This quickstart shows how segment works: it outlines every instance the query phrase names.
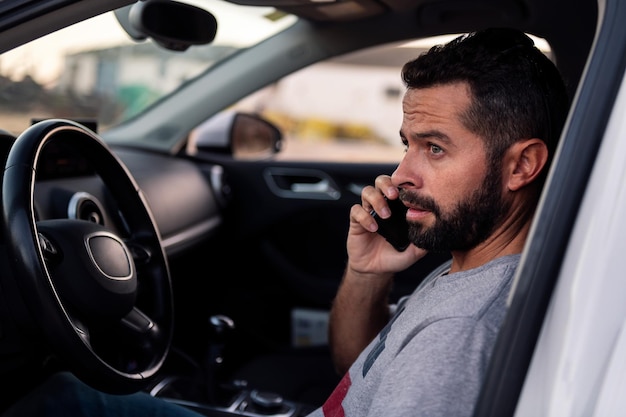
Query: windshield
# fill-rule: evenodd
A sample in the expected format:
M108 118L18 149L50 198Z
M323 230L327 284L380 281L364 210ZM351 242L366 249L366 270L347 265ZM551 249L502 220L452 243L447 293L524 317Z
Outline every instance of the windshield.
M2 128L17 136L35 120L52 117L79 119L97 122L99 131L103 132L143 111L158 100L199 74L241 49L254 45L295 22L295 18L268 8L240 6L218 0L203 0L186 2L209 10L219 22L215 41L205 46L193 46L184 52L169 51L158 46L150 40L136 42L124 31L113 12L98 16L59 31L3 54L0 63L1 90L0 103L3 119ZM236 24L227 23L236 19Z

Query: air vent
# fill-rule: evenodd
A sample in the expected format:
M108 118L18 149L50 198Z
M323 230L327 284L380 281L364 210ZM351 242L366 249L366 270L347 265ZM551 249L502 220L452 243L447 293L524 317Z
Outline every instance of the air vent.
M72 196L68 204L68 218L73 219L78 219L90 221L104 226L104 212L101 204L95 197L88 193L84 192L78 192Z

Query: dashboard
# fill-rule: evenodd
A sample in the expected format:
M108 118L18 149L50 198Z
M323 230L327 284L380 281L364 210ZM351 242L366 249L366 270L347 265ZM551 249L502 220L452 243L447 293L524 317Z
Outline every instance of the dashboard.
M139 150L118 147L112 150L128 169L143 193L161 236L163 245L168 256L175 255L211 235L221 223L221 211L220 202L213 191L215 166L200 166L188 160ZM97 222L118 232L121 227L115 203L108 194L105 184L94 171L86 159L68 147L51 142L42 148L37 169L33 202L37 219L74 218ZM5 132L0 132L0 149L5 161L15 137Z

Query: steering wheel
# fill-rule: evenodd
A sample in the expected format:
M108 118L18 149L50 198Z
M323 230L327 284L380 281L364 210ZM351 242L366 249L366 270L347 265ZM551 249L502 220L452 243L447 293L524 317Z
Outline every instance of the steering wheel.
M59 119L51 119L34 124L22 133L11 147L5 167L2 183L3 224L12 273L8 279L15 294L8 295L22 303L18 321L29 331L42 336L56 355L62 359L76 376L96 389L113 393L130 393L145 388L162 366L170 349L173 332L173 300L169 269L159 233L143 194L127 169L94 132L75 122ZM34 206L35 183L45 147L52 144L72 150L85 159L98 176L116 208L117 227L107 227L87 220L69 219L39 219Z

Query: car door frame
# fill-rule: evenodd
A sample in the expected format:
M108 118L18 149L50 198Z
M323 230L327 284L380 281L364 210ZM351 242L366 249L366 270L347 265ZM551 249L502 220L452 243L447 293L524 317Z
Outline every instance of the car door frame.
M499 417L515 415L519 400L541 331L546 322L548 310L555 297L554 288L562 277L566 252L575 244L571 238L594 166L597 162L598 151L603 144L609 120L624 74L626 63L626 27L623 23L626 18L626 5L618 0L599 0L599 30L572 107L539 209L530 234L517 275L508 313L496 344L480 397L474 412L474 417Z

